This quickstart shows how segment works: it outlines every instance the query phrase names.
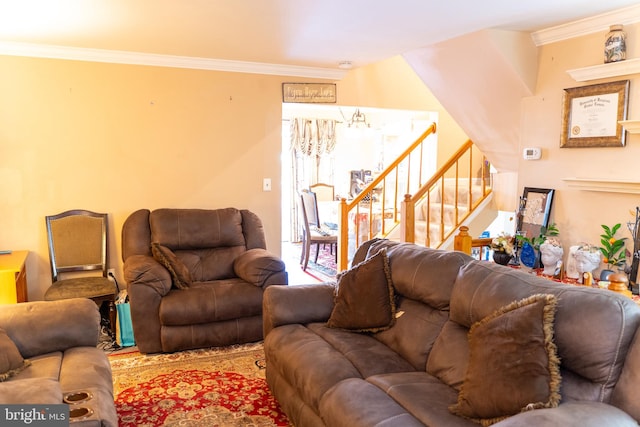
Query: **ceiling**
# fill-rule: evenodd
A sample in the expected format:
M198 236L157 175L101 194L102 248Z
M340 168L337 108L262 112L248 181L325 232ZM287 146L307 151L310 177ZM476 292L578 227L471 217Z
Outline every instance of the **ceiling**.
M358 67L468 33L491 28L531 32L637 4L637 0L484 0L447 0L436 2L425 0L296 0L0 0L0 42L53 45L77 48L94 49L308 67L337 68L339 62L348 61Z

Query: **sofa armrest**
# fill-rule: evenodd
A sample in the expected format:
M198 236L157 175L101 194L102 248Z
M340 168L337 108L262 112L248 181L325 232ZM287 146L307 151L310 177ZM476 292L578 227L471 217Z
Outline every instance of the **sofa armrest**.
M240 278L259 287L265 287L272 284L287 284L286 266L280 258L270 253L264 249L257 248L248 250L237 257L234 261L233 269L236 275Z
M124 276L130 293L131 287L144 286L161 296L165 296L171 290L172 284L172 279L169 271L152 257L145 255L133 255L126 259L123 268Z
M538 409L521 413L493 425L497 427L528 427L532 426L541 427L555 427L559 426L576 427L591 427L614 426L618 427L631 426L637 426L638 422L625 412L615 406L599 402L576 401L564 403L555 408L547 409Z
M269 332L276 327L287 324L302 324L327 321L333 309L335 288L334 284L316 284L312 285L280 286L272 286L264 290L263 301L263 318L264 336L266 337Z
M172 287L172 279L169 271L152 257L147 255L132 255L126 259L123 268L124 275L127 285L127 289L130 300L130 305L133 329L136 343L140 351L144 353L162 352L160 316L159 311L162 298L170 292Z
M96 346L99 340L100 326L100 315L98 307L92 300L83 298L70 299L54 301L38 301L21 303L13 305L4 305L0 307L0 327L4 329L17 346L22 356L26 358L55 351L62 351L73 347L84 346Z

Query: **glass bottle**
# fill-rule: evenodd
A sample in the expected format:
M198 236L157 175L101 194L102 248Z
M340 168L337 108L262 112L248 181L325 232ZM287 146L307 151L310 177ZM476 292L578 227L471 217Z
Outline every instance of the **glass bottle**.
M609 32L606 37L604 51L604 62L606 63L622 61L626 59L626 36L622 25L612 25Z

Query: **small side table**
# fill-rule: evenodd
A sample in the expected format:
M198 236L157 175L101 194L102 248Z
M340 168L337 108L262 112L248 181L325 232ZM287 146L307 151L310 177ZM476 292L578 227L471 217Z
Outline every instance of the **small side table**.
M13 304L28 301L26 266L26 261L29 251L24 250L20 250L7 254L0 254L0 304Z

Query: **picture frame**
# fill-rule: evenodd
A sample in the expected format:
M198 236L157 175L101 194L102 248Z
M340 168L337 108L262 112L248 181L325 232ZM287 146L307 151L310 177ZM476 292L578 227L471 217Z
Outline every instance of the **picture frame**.
M630 84L629 80L618 81L579 87L564 89L563 102L562 128L560 146L562 148L587 147L625 147L626 132L619 122L627 118L629 88Z
M521 199L518 215L518 220L516 232L526 237L531 238L536 237L540 235L543 227L548 227L549 221L555 190L541 188L525 187Z

